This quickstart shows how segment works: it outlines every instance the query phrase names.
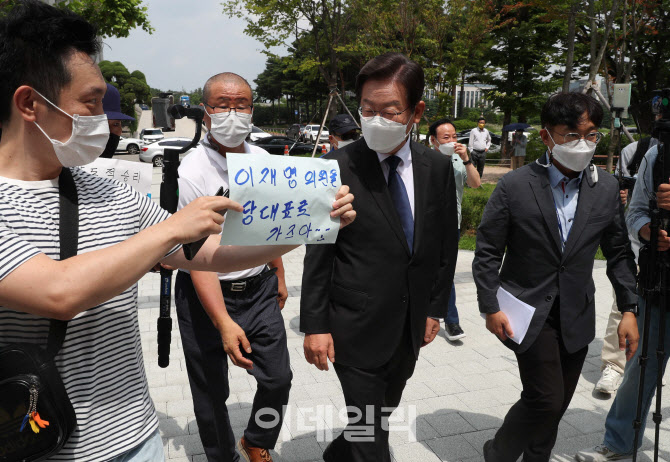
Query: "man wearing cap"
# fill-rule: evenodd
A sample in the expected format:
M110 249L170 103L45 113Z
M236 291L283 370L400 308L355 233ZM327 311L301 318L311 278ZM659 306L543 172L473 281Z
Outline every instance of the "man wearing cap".
M118 146L122 132L122 121L126 120L131 121L135 121L136 119L121 112L120 101L120 94L117 88L111 84L107 82L107 90L103 99L103 108L104 112L107 116L110 134L108 142L103 152L100 157L107 158L112 158Z
M334 116L329 125L329 142L331 146L331 152L335 150L340 149L358 139L360 135L359 128L357 124L349 114L339 114Z

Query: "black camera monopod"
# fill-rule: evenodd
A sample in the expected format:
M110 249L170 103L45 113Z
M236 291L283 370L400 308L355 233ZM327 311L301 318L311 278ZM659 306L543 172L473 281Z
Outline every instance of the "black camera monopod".
M668 308L668 280L670 264L668 251L658 252L658 233L660 229L670 231L670 211L659 209L655 193L649 202L651 220L650 227L650 242L640 252L640 266L644 271L644 275L640 277L640 287L645 304L641 349L639 357L640 371L636 416L633 425L635 432L633 462L637 461L638 440L642 430L641 423L645 374L648 359L650 320L653 307L659 310L659 333L656 351L658 366L658 373L656 379L656 404L653 418L655 429L654 462L658 461L660 426L662 419L661 408L662 386L662 375L665 352L664 348L666 315ZM657 192L661 184L667 183L670 176L670 89L663 89L654 96L655 111L663 116L656 121L653 136L658 139L658 153L653 170L654 191ZM641 261L644 254L646 254L646 262Z
M198 144L201 135L204 112L202 108L198 106L187 108L180 105L173 105L169 110L170 115L176 119L187 118L195 121L196 133L190 144L180 149L172 148L166 148L164 151L162 180L160 188L160 206L172 214L176 212L178 204L178 170L180 162L179 156ZM170 315L171 304L172 278L173 271L161 267L160 272L161 277L160 296L160 313L157 322L158 363L163 369L169 365L172 323ZM190 257L194 257L194 253L189 252ZM184 250L186 254L187 245L184 245Z

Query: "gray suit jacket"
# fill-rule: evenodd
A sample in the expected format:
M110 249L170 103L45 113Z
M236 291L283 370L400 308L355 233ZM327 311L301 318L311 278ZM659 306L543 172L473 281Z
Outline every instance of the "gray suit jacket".
M486 206L477 235L476 252L472 267L477 290L480 313L493 313L499 310L496 293L500 285L516 297L536 308L527 334L520 346L508 339L504 344L519 353L523 352L535 341L557 297L560 303L561 334L566 348L571 354L589 344L595 336L595 288L592 276L594 257L599 245L607 260L607 274L615 290L618 307L637 304L636 285L636 267L625 224L617 180L602 170L598 170L598 181L594 182L588 169L583 173L575 219L563 252L556 213L547 169L534 162L503 176Z

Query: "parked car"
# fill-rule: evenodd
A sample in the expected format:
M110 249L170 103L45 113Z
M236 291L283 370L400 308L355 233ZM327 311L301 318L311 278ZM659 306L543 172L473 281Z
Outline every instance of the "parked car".
M286 132L286 136L294 140L298 140L298 139L302 140L302 136L305 128L305 124L293 124L288 128Z
M148 110L150 109L148 105L144 104L140 105L140 108L143 110Z
M140 148L144 146L144 141L140 139L136 138L126 138L122 136L121 137L116 151L126 152L129 154L135 155L140 153Z
M146 129L141 130L139 138L144 141L146 145L148 144L165 139L163 132L160 128L152 128Z
M176 137L178 138L168 138L151 144L147 146L142 147L139 157L140 161L144 162L151 163L156 167L163 167L164 148L175 148L179 149L184 147L191 143L192 139L188 138ZM191 148L186 154L194 150L196 148Z
M283 155L285 147L288 146L290 155L307 154L312 152L314 145L294 141L296 140L281 135L277 136L271 136L260 139L251 143L265 150L271 154Z
M303 140L307 142L316 143L329 143L329 134L328 130L324 127L318 140L317 139L318 134L320 125L307 125L304 130L303 135Z
M262 138L268 137L272 136L272 135L255 126L252 126L252 129L248 137L248 141L256 141Z

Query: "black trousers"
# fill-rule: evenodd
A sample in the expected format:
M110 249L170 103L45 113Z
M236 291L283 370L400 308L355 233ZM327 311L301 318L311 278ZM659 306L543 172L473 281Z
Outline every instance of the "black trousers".
M473 150L470 155L473 164L477 170L481 178L483 177L483 173L486 159L486 151L482 150Z
M324 453L324 462L390 462L389 437L388 427L385 423L387 418L399 404L407 381L412 375L417 362L411 344L408 325L404 334L392 358L383 366L373 369L362 369L335 363L334 366L342 387L347 407L357 410L349 413L349 422L342 434L331 443Z
M253 368L249 372L256 380L258 385L254 398L251 415L244 433L245 438L252 447L273 448L279 436L283 419L284 407L288 402L292 376L290 366L284 322L277 300L277 277L273 275L243 292L232 292L222 287L227 310L232 319L243 329L251 345L252 353L243 355L253 361ZM240 459L235 449L236 443L231 426L226 403L229 394L228 373L228 358L224 350L220 334L215 328L200 302L189 275L179 270L175 285L175 302L189 380L199 432L208 462L235 462Z
M520 400L508 411L502 426L496 434L487 462L514 462L523 454L524 462L545 462L550 460L551 452L556 440L559 423L573 396L588 350L588 346L570 355L566 350L561 339L559 310L556 302L538 337L529 349L517 357L523 389Z

